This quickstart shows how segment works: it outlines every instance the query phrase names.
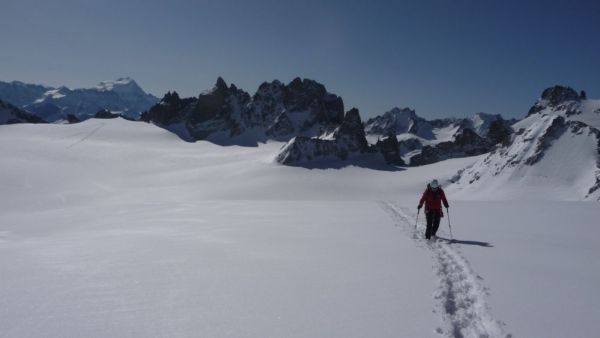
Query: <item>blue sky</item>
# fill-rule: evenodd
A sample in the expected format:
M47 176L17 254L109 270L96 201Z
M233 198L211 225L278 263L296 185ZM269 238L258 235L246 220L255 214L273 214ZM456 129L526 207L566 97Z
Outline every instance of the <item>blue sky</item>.
M600 98L600 1L351 1L151 1L66 1L0 0L0 79L76 87L90 87L103 80L132 76L146 90L160 97L168 90L176 90L184 96L192 96L212 87L218 75L253 94L261 81L277 79L287 83L297 76L315 79L325 84L328 90L343 97L346 108L358 107L364 118L384 112L394 106L409 106L425 117L463 116L480 111L502 114L509 117L522 117L544 88L556 84L563 84L586 90L589 97Z

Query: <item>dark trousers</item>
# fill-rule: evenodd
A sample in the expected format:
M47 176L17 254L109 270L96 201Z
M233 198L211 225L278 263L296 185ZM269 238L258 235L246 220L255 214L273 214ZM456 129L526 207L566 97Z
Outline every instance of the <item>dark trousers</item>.
M439 227L441 215L441 210L429 210L425 212L427 223L427 225L425 235L426 239L430 239L432 237L430 236L435 236Z

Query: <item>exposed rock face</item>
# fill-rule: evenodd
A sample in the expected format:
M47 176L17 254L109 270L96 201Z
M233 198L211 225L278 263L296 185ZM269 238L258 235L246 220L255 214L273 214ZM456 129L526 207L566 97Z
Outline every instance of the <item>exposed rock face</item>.
M420 153L410 158L410 165L416 165L416 166L434 163L445 159L478 155L483 154L490 151L491 147L489 142L470 129L463 129L455 135L454 140L452 141L441 142L434 146L425 146Z
M5 124L28 123L47 123L43 119L31 113L24 110L20 109L9 103L0 100L0 124Z
M400 146L398 141L396 135L391 135L378 141L375 146L383 156L386 163L396 165L405 165L405 163L402 159L400 155Z
M544 90L540 98L530 109L527 115L528 116L535 114L549 107L558 110L572 110L577 105L582 98L575 90L570 87L555 85L557 86L550 87ZM568 103L569 107L561 106L566 103ZM583 93L583 98L585 98L585 93Z
M223 79L219 77L213 89L207 93L200 94L196 100L189 105L189 109L185 118L185 124L190 134L196 139L204 139L209 135L216 132L224 132L232 136L239 135L244 129L242 122L242 112L250 102L250 98L249 94L239 89L233 84L228 87Z
M346 146L349 152L364 152L368 150L369 146L366 140L364 129L358 109L353 108L347 112L341 124L333 133L333 139L337 141L337 142Z
M66 119L69 124L72 124L81 122L81 120L74 115L72 114L68 114L66 118Z
M94 118L103 119L111 119L120 117L120 115L119 114L115 114L108 110L99 110L94 116Z
M151 110L143 112L140 117L140 120L148 122L152 121L160 125L167 125L181 121L184 118L183 111L190 103L194 101L194 98L181 99L176 91L171 92L167 92L158 104L154 105Z
M505 144L510 140L510 137L513 131L509 124L504 119L498 119L491 122L488 129L487 138L488 142L492 145L495 145L500 143Z
M434 137L432 132L433 126L426 120L416 115L415 111L407 107L401 109L396 107L380 116L375 117L368 120L365 125L365 129L366 133L374 135L397 135L405 133L410 133L425 139L433 139Z
M285 115L286 107L284 103L286 92L286 86L278 80L270 82L263 82L258 89L252 98L253 105L244 116L244 123L250 127L262 127L266 126L270 135L277 136L286 135L293 132L293 127L289 118ZM282 124L279 126L273 126L276 124Z
M159 103L155 105L141 115L140 120L154 123L161 126L167 126L181 124L194 139L203 139L213 133L224 132L230 136L235 136L242 132L241 120L243 111L250 101L250 96L245 92L232 85L228 87L223 79L219 77L213 89L200 95L196 98L180 98L176 92L168 92Z
M343 101L337 96L327 92L324 86L313 80L296 78L287 85L277 81L263 83L252 97L234 85L228 86L222 78L218 78L214 87L210 92L201 94L196 98L181 99L176 93L169 93L156 105L141 116L143 120L166 126L177 124L183 124L188 133L196 140L205 139L219 131L234 137L252 131L258 137L276 139L286 141L295 136L315 137L327 132L331 132L341 124L344 118Z
M367 142L358 110L354 108L347 112L340 126L333 131L333 133L325 134L320 137L313 137L299 136L294 138L287 143L276 158L276 161L283 164L297 164L322 159L333 159L346 160L349 155L365 153L371 151Z
M556 106L566 101L576 101L580 98L576 91L570 87L560 86L557 85L546 89L542 92L541 99L543 100L547 100L551 106Z
M343 122L344 116L344 107L342 99L336 95L327 92L323 85L313 80L296 78L285 88L284 104L288 112L295 113L309 112L309 117L305 123L300 127L302 131L309 129L315 124L330 125L336 125Z

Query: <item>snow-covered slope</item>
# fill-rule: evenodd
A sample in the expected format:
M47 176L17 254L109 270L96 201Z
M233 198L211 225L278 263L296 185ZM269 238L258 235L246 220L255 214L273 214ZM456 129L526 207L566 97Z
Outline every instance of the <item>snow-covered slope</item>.
M516 132L509 144L499 147L472 166L459 172L452 189L463 196L473 198L492 198L503 199L535 193L536 198L556 198L578 200L583 199L600 200L600 100L589 100L581 98L570 88L557 86L545 90L542 96L531 110L527 118L513 125Z
M64 86L56 88L26 84L19 82L0 82L0 98L17 106L22 107L51 122L64 119L70 114L81 120L92 116L97 112L104 109L119 113L132 118L137 118L141 112L145 111L159 100L155 97L147 93L131 78L120 78L115 81L104 81L94 88L84 89L70 89Z
M475 162L478 158L453 159L406 170L373 170L357 166L321 170L279 165L273 161L283 142L269 142L253 147L222 147L206 141L182 142L177 136L153 125L116 118L107 120L92 119L73 125L48 124L0 126L0 295L0 337L127 337L131 336L208 337L503 337L509 333L519 337L594 336L597 331L600 273L600 235L596 224L600 214L597 203L536 202L525 196L529 203L461 201L448 190L454 241L423 242L423 215L416 217L416 203L427 181L434 177L446 182L458 169ZM449 238L446 216L439 235Z

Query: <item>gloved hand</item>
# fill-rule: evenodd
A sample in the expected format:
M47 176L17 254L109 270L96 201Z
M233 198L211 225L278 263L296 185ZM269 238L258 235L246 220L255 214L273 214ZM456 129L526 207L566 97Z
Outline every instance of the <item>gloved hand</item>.
M419 210L423 207L421 205L418 205L417 209Z

